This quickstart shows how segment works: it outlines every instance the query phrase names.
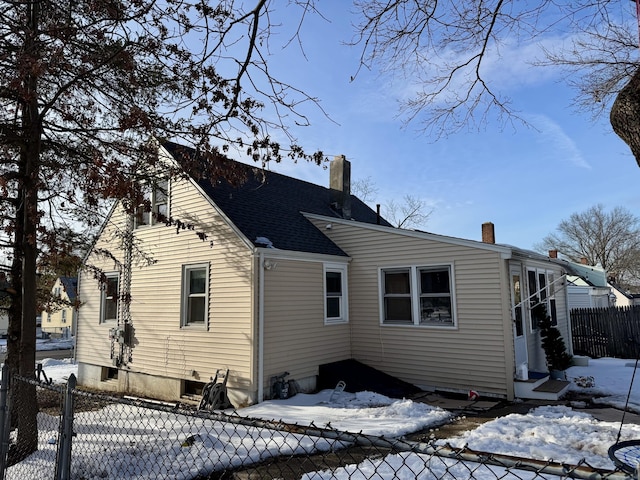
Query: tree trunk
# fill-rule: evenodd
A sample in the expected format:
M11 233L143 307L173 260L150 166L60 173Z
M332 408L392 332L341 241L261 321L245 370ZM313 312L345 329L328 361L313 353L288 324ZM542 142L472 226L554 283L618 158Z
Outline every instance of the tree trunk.
M38 80L36 75L27 71L23 80L24 95L20 102L22 135L20 152L21 192L21 206L16 217L16 231L22 231L21 237L16 236L15 241L19 242L22 255L21 276L21 320L19 340L18 372L20 376L31 379L35 379L37 271L37 262L38 250L37 237L39 221L38 199L42 129L38 100ZM38 408L35 385L23 382L14 382L13 408L16 410L18 429L14 459L18 460L37 450L38 445L37 412ZM34 66L40 61L39 30L39 22L40 6L39 2L28 3L28 23L25 38L25 52ZM15 358L9 360L14 364Z
M640 69L637 69L629 82L618 94L611 109L610 116L610 122L614 131L630 148L640 167Z

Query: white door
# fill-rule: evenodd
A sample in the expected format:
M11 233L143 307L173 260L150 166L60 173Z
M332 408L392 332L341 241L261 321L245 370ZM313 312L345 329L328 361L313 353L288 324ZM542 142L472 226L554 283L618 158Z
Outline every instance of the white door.
M511 268L511 314L513 327L515 358L516 372L520 365L528 363L528 357L525 321L523 313L521 272L519 268Z

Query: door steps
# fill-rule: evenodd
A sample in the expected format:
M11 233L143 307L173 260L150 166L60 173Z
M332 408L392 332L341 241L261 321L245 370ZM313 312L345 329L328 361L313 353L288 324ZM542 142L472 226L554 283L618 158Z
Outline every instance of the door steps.
M528 380L514 380L515 394L515 398L528 399L551 400L558 400L562 398L564 394L568 391L571 383L565 380L559 380L551 379L548 374L540 375L532 371Z

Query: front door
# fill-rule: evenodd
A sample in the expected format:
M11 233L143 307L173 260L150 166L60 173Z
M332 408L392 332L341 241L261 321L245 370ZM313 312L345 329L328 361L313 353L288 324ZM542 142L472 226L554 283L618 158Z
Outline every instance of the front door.
M513 327L516 373L522 364L527 364L528 360L527 341L526 334L525 321L523 313L521 272L519 268L512 267L511 272L511 314Z

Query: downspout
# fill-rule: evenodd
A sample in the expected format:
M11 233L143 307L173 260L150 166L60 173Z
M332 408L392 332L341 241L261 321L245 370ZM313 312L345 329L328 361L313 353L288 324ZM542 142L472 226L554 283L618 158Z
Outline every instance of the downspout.
M264 267L264 254L260 251L259 258L259 276L258 280L259 284L258 299L258 403L262 402L264 398L264 383L263 385L264 371L263 359L264 357Z
M574 355L573 344L573 331L572 324L571 313L569 305L568 288L564 288L565 298L565 307L567 314L568 319L567 326L568 331L567 336L568 350L571 355ZM564 276L566 277L566 273Z
M79 269L76 274L77 278L75 306L74 307L75 321L73 321L73 329L72 333L73 339L73 361L75 365L77 362L77 341L78 337L77 334L78 330L79 314L79 308L78 304L80 299L81 277L81 269Z

